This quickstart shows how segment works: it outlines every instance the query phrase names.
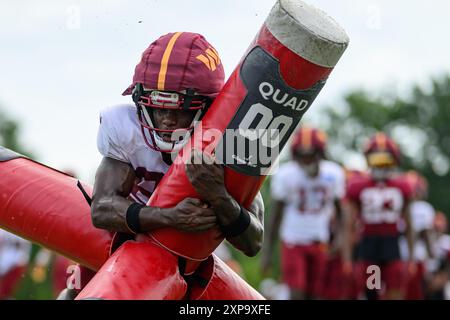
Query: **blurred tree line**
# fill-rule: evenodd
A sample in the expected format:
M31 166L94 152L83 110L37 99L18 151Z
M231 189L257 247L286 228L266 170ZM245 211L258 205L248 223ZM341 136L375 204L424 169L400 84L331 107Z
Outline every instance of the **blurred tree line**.
M402 97L393 92L375 95L363 90L355 90L345 95L341 102L331 106L327 106L321 111L319 118L319 127L327 132L329 137L328 148L330 158L346 165L350 156L360 155L362 147L368 137L378 131L383 131L389 134L400 145L403 156L403 162L402 166L405 170L412 169L417 170L426 177L429 183L429 200L437 210L441 210L448 215L450 210L450 174L450 76L443 76L429 80L429 87L414 85L407 97ZM27 151L22 148L19 142L19 126L17 122L7 118L0 110L0 144L21 153L29 155ZM245 277L250 284L257 288L261 280L261 275L259 265L259 255L255 258L249 258L232 249L233 256L241 263ZM51 298L51 291L45 288L46 284L39 290L26 279L18 295L21 298ZM271 209L270 188L270 176L263 186L262 191L266 208L266 222ZM273 277L278 278L280 273L280 266L276 258L273 269ZM310 112L318 109L313 108Z
M17 152L28 156L31 153L24 149L19 140L20 132L20 128L19 124L15 120L11 119L0 109L0 146L2 146L13 150Z

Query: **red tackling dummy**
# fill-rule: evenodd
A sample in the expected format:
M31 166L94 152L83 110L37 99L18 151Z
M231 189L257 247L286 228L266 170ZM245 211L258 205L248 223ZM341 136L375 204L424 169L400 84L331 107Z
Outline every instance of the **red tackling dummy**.
M91 221L90 208L77 186L77 180L65 174L13 153L6 149L0 147L0 227L17 235L57 252L94 270L99 269L109 256L113 237L112 233L94 227ZM90 194L92 189L85 185L86 190Z

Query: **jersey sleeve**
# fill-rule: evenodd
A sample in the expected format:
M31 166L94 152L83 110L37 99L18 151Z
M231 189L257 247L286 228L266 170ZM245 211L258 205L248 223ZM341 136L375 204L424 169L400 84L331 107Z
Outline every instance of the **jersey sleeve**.
M97 136L97 147L99 151L103 156L115 159L123 162L130 163L127 154L126 147L120 142L119 137L117 133L118 127L116 123L118 115L115 109L110 108L104 110L100 112L100 123Z
M281 167L278 172L274 175L272 176L271 183L271 194L273 199L279 201L285 201L288 199L289 191L288 183L287 179L289 178L288 173L286 169L288 168L284 167Z
M360 203L359 202L359 198L362 187L362 183L356 178L349 181L348 181L345 193L345 199L351 201Z
M396 184L396 185L401 191L406 201L408 201L412 200L414 192L414 191L410 183L409 183L402 177L395 180Z
M435 217L435 211L431 204L426 202L422 201L417 203L413 203L411 206L411 212L413 225L415 230L419 232L423 230L427 230L432 229L433 225L434 215Z
M341 166L336 165L335 173L335 177L334 194L335 198L340 199L344 198L346 191L345 175L344 171Z

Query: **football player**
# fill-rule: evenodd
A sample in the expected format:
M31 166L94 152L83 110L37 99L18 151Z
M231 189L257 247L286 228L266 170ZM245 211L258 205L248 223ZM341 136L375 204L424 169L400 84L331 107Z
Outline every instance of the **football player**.
M400 152L397 144L384 133L378 133L370 138L364 149L364 153L370 171L368 176L357 177L347 185L346 206L348 210L345 215L347 221L344 234L346 235L344 257L347 264L351 263L351 243L350 239L352 222L352 217L359 215L363 226L362 235L359 247L359 258L365 266L362 270L366 271L369 265L374 265L379 267L381 271L381 281L384 286L385 294L381 298L390 299L404 299L406 279L406 268L400 256L399 241L399 224L404 220L406 224L406 230L409 252L411 251L413 241L408 209L412 194L410 186L404 179L395 175L400 162ZM378 288L366 288L367 299L376 299L381 297Z
M243 233L226 239L246 255L253 256L257 254L262 244L263 232L263 203L260 194L256 197L249 211L242 207L230 196L225 188L223 167L216 163L186 164L186 172L190 182L202 199L186 198L172 208L162 208L145 205L172 163L173 156L185 145L196 125L200 121L223 86L224 80L224 70L217 51L201 34L187 32L168 33L155 41L143 52L140 62L136 67L132 83L122 94L131 96L132 103L113 106L101 111L97 142L98 148L103 157L96 173L91 210L93 223L96 227L121 233L124 239L132 239L137 234L164 227L172 227L185 232L197 232L207 230L215 226L231 226L244 213L250 222ZM194 151L192 157L200 157Z
M345 191L345 175L343 170L337 163L325 160L326 136L324 132L314 128L303 127L295 133L291 147L292 160L280 167L278 172L273 176L271 183L271 190L273 201L273 207L267 233L267 246L263 252L262 263L263 272L267 273L271 264L274 245L279 233L281 240L281 252L282 276L285 283L290 287L291 299L313 299L322 297L322 286L327 260L327 248L330 235L330 220L335 211L340 211L340 200L343 196Z
M413 200L410 206L411 225L415 240L414 245L413 257L415 264L414 273L408 274L408 280L405 299L410 300L415 300L424 299L424 288L426 268L426 260L434 258L432 239L431 235L435 213L433 206L425 200L427 196L428 185L426 179L421 175L414 171L408 171L405 176L406 179L410 184L413 191ZM402 236L400 244L401 252L403 259L407 259L409 255L406 238Z

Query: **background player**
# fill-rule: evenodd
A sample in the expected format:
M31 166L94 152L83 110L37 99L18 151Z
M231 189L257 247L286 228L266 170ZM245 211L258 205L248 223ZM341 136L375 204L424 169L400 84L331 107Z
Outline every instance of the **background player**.
M345 177L343 169L336 163L324 160L326 144L326 135L318 129L304 127L295 133L291 147L292 160L280 167L278 172L272 177L271 188L273 203L273 207L267 233L268 237L262 259L262 268L264 273L268 272L271 264L274 246L279 232L281 239L281 256L283 281L290 287L291 299L318 298L322 297L322 286L327 260L327 250L330 233L330 220L335 211L340 211L340 199L344 196L345 186Z
M414 260L415 266L408 275L408 279L406 291L405 299L410 300L417 300L424 299L424 290L426 270L426 261L433 258L434 254L431 234L433 226L435 211L432 205L426 201L428 185L424 177L414 171L410 171L405 174L406 181L410 184L413 191L413 196L410 208L410 214L412 231L415 239L414 244L414 250L412 256ZM400 245L402 258L406 261L410 255L408 251L407 240L405 237L401 237Z
M372 265L380 266L381 271L381 278L385 292L381 297L387 299L404 299L406 280L406 270L405 265L401 259L398 240L400 234L399 225L404 220L406 224L406 230L409 252L411 252L413 242L408 209L412 194L410 186L402 177L394 176L400 162L400 150L393 140L383 133L378 133L370 138L364 149L364 153L370 172L368 176L357 177L348 183L346 207L349 211L345 215L346 219L344 259L347 263L351 263L351 243L350 239L352 222L352 218L359 214L363 226L362 235L359 247L359 258L365 267L363 268L364 272L367 266ZM372 299L380 298L379 290L371 290L367 289L367 298Z

